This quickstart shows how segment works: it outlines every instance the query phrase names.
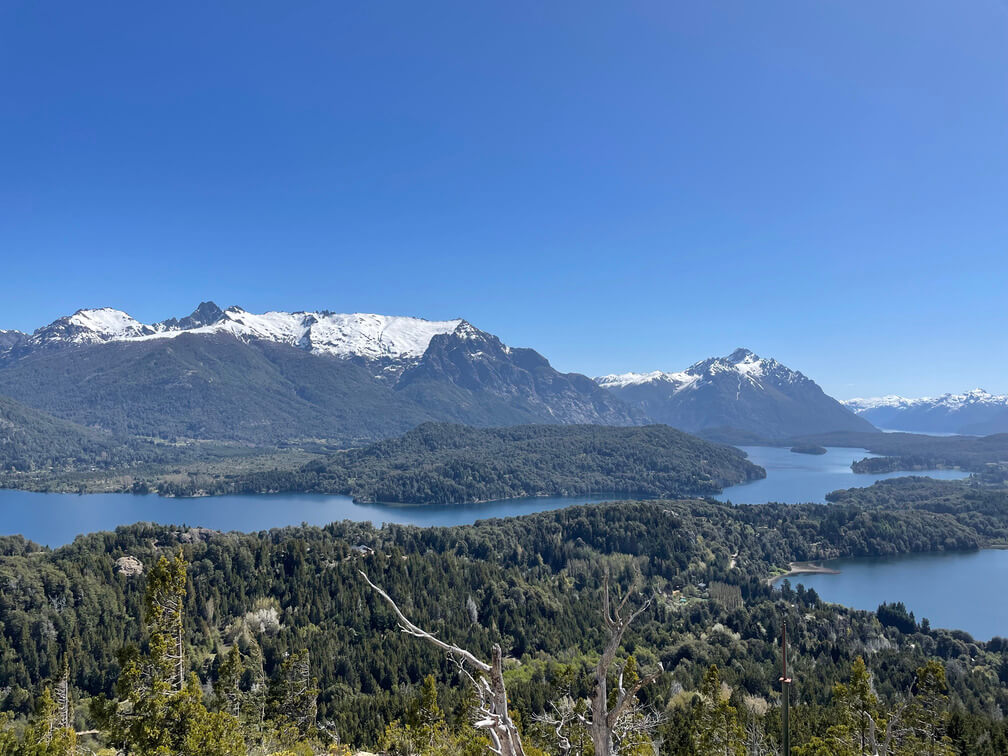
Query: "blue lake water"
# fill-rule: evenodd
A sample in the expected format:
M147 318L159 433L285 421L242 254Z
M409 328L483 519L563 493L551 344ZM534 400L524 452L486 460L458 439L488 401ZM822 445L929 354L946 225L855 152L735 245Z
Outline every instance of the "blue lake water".
M839 574L800 575L790 578L793 585L801 584L815 589L823 600L873 612L880 604L902 601L919 621L927 617L933 627L956 628L967 631L979 640L988 640L994 636L1008 637L1008 604L998 598L1004 586L1008 586L1008 550L983 550L974 552L953 552L890 557L845 559L826 562L825 566L840 570Z
M187 499L178 499L122 494L61 494L0 490L0 535L19 533L41 544L55 547L71 542L77 534L106 530L142 521L252 532L297 524L323 525L333 521L348 520L428 526L453 526L495 517L510 517L616 498L612 496L527 498L461 506L402 507L356 504L349 497L314 494L242 495ZM825 494L835 489L869 485L876 480L900 475L863 475L851 473L849 464L867 455L863 450L831 449L824 455L805 455L768 447L744 447L753 462L767 468L767 479L729 488L719 499L742 503L825 501ZM940 471L929 475L948 478L964 476L956 471Z
M323 525L336 521L348 520L428 526L447 526L473 523L479 519L517 516L597 501L610 500L616 497L539 497L457 506L400 507L358 504L348 497L317 494L289 494L243 495L174 499L151 495L34 493L2 488L0 492L0 535L20 534L40 544L56 547L71 542L77 534L111 530L120 525L147 522L205 527L219 530L253 532L291 525Z
M788 448L745 446L740 448L748 454L750 461L765 468L768 472L765 479L727 488L717 499L738 504L755 504L773 501L783 503L825 503L827 493L841 489L868 486L879 480L905 476L909 474L924 475L938 479L959 479L968 477L968 473L954 470L941 470L913 473L899 472L880 474L853 473L850 466L853 461L875 456L862 449L827 447L827 454L815 455L793 453Z

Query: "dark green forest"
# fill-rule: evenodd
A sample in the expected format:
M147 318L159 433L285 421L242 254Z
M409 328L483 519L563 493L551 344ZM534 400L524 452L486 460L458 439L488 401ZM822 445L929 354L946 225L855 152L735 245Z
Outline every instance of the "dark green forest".
M184 641L188 666L206 690L199 698L214 711L213 685L241 662L235 691L252 696L254 666L274 686L291 675L291 658L309 659L317 727L311 737L388 750L389 724L411 722L427 675L431 675L447 731L461 733L467 726L468 688L441 651L397 631L395 616L363 581L360 570L386 589L415 622L484 658L497 643L503 648L509 699L528 745L546 753L559 753L544 722L558 699L582 700L591 694L591 671L605 642L601 592L607 575L620 593L637 584L634 607L652 601L622 641L620 654L658 679L639 690L641 711L654 712L662 754L704 754L710 738L702 723L712 718L732 725L719 734L731 740L752 725L771 746L778 733L779 627L786 620L793 664L792 723L796 753L848 753L837 745L850 723L848 706L860 674L874 677L869 693L882 720L921 702L917 675L925 674L940 731L934 753L983 754L1008 753L1003 712L1008 705L1008 640L981 642L960 631L937 629L894 605L869 614L824 604L811 590L769 587L765 579L794 561L846 555L974 548L1008 538L1008 496L975 485L905 481L907 506L880 484L860 502L856 490L830 505L732 507L712 501L678 500L592 505L457 528L374 527L352 523L242 535L138 525L83 537L57 551L42 550L18 538L3 539L0 561L0 677L6 686L0 708L29 721L37 697L67 669L76 701L76 728L92 729L104 698L121 695L121 681L137 653L150 654L152 631L145 621L145 581L160 557L182 553L189 566L184 582ZM727 698L700 695L706 689L728 691Z
M168 495L301 491L346 494L359 501L422 504L455 504L529 496L616 493L655 497L716 494L729 485L766 476L764 470L746 460L744 454L734 448L713 444L665 426L611 427L588 425L535 425L482 429L450 424L426 423L400 437L314 460L296 470L271 470L181 481L152 481L149 488Z
M923 470L942 468L958 468L977 473L988 472L991 465L999 466L1008 463L1008 434L999 434L982 437L956 436L945 437L896 432L892 433L830 433L807 437L800 440L801 444L862 448L882 458L867 458L852 465L856 472L870 472L874 473Z

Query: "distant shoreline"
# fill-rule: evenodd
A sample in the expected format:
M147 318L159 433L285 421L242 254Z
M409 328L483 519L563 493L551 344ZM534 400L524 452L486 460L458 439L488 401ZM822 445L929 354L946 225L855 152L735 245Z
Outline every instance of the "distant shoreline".
M807 574L840 574L839 570L826 567L824 565L807 562L790 562L788 571L784 573L766 578L766 585L772 586L783 579L798 575Z

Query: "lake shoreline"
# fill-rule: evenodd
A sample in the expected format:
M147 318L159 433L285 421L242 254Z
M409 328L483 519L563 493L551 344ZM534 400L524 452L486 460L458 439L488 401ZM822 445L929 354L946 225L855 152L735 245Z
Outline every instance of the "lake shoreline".
M772 586L781 580L794 576L800 575L817 574L828 574L833 575L840 574L839 570L826 567L820 564L816 564L812 562L790 562L788 571L778 575L768 577L764 580L768 586Z

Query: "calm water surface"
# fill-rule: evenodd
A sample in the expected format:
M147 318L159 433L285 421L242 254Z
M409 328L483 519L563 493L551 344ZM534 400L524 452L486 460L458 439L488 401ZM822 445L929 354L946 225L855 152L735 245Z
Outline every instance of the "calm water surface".
M251 532L298 524L323 525L336 521L348 520L428 526L447 526L472 523L479 519L516 516L620 497L541 497L456 506L399 507L357 504L349 497L312 494L241 495L175 499L153 495L36 493L2 489L0 493L0 535L18 533L38 543L55 547L71 542L77 534L112 530L121 525L145 522L205 527L218 530Z
M1008 586L1008 550L983 550L974 552L953 552L895 557L863 558L828 561L825 565L841 571L834 575L821 574L794 576L790 582L814 588L823 600L873 612L881 603L902 601L918 620L928 619L933 627L956 628L965 630L981 641L996 636L1008 637L1008 605L1001 598L1003 586Z
M868 486L879 480L905 476L909 473L864 474L852 472L850 466L853 461L875 456L862 449L828 447L826 455L793 454L788 448L745 446L740 448L748 454L750 461L767 469L766 479L727 488L717 499L738 504L758 504L772 501L791 504L808 502L825 503L825 494L840 489ZM940 479L959 479L968 477L968 473L952 470L939 470L915 474Z
M34 541L54 547L71 542L77 534L114 529L120 525L145 521L251 532L304 523L318 525L344 520L435 526L470 524L479 519L516 516L620 497L548 497L519 499L464 506L400 507L355 504L349 497L314 494L242 495L187 499L172 499L124 494L58 494L0 490L0 535L18 533ZM737 503L824 501L825 493L840 488L868 485L879 479L900 475L855 475L849 468L851 461L867 456L863 450L833 449L820 456L795 454L786 449L743 447L753 461L767 469L767 479L729 488L719 498ZM945 478L965 476L952 470L928 474Z

